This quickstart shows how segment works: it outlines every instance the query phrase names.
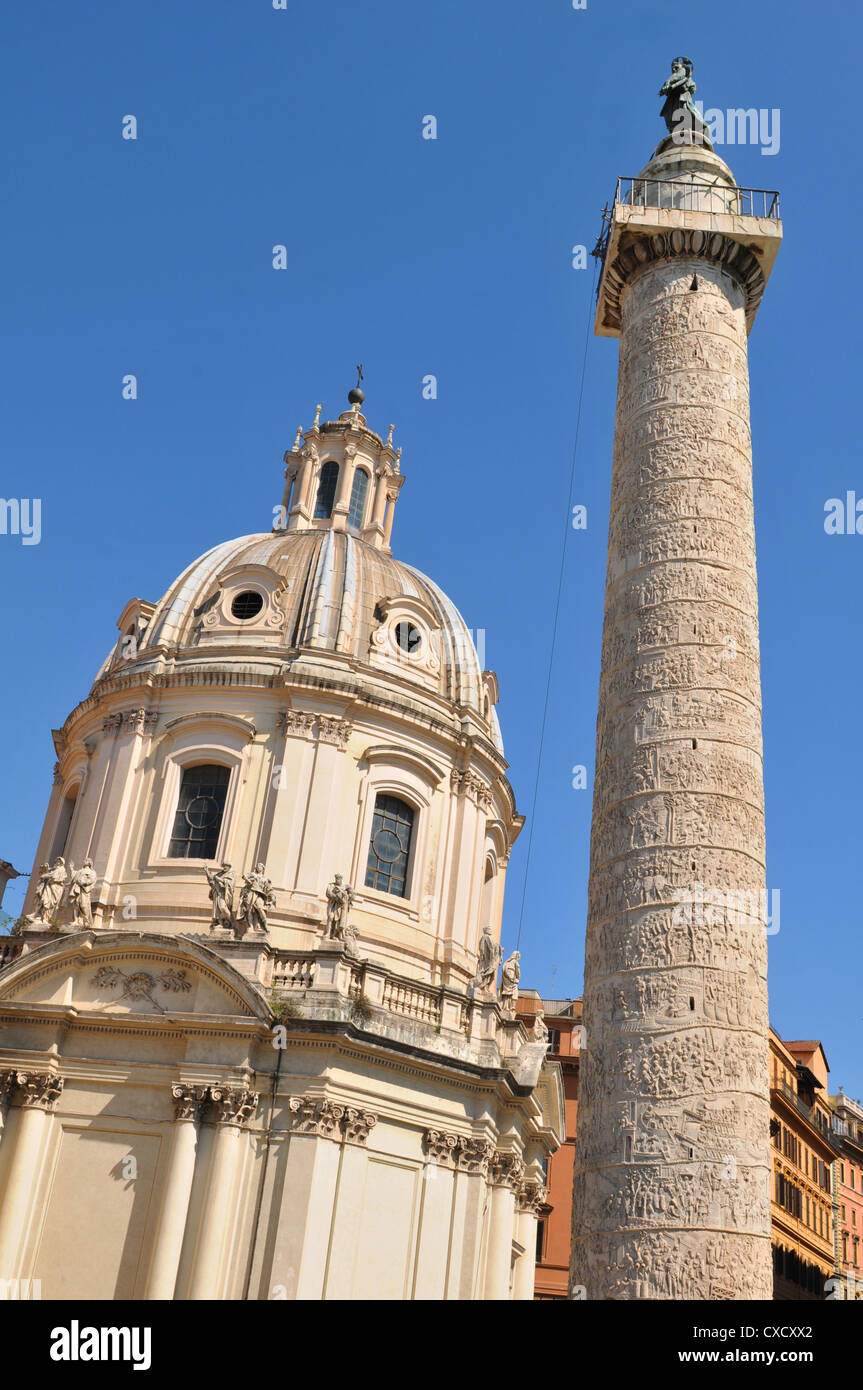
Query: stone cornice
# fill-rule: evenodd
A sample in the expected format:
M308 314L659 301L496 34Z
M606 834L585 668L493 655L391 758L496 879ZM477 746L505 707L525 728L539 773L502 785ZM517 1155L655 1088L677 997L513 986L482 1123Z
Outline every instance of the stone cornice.
M306 690L351 697L355 721L363 709L389 715L441 738L447 755L463 764L469 756L473 775L487 778L504 800L508 821L514 830L519 819L514 793L506 775L509 764L487 737L480 732L465 735L462 730L462 710L438 696L430 697L428 691L412 692L411 697L403 699L377 677L361 682L357 678L361 672L340 678L335 674L323 678L302 672L280 671L267 675L245 671L178 670L158 673L138 670L123 676L109 675L95 685L90 695L73 709L56 735L65 754L83 749L83 743L72 734L75 726L87 715L98 710L107 696L120 693L140 693L138 698L152 703L152 692L194 688L245 688L276 692ZM416 701L418 697L452 710L451 718L446 721ZM125 712L131 718L138 715L138 707ZM273 660L271 649L259 654ZM154 711L146 711L146 719L152 719ZM336 715L324 715L325 719L339 719ZM87 730L87 737L92 737L96 730ZM292 649L291 655L302 655Z

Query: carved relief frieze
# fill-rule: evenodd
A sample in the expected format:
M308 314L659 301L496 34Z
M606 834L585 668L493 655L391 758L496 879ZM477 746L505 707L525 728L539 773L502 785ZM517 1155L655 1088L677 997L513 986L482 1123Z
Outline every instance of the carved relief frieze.
M584 1252L579 1251L579 1272L592 1288L604 1290L603 1296L612 1299L646 1299L730 1301L740 1297L741 1264L747 1260L748 1238L730 1234L716 1233L703 1242L698 1234L691 1235L607 1233L584 1243ZM752 1298L769 1301L773 1296L769 1259L765 1262L750 1265L747 1275L747 1290L753 1289ZM764 1247L769 1258L769 1237Z
M702 1227L721 1226L744 1230L760 1227L769 1213L766 1167L755 1168L739 1166L730 1154L726 1161L713 1164L702 1162L656 1168L636 1165L629 1168L620 1182L609 1191L594 1218L596 1229L661 1225Z
M749 506L753 496L751 464L744 453L730 453L721 439L704 438L698 451L693 451L688 442L672 437L661 440L649 439L634 450L627 467L613 475L611 495L612 511L627 497L634 496L643 488L655 488L657 496L669 486L677 486L680 480L695 480L699 485L716 484L730 489Z
M718 741L698 740L693 750L691 738L659 743L646 743L630 746L617 754L603 769L601 788L597 788L596 807L598 815L625 797L648 791L674 792L687 791L722 793L746 802L757 808L763 807L763 778L761 758L754 750Z
M763 806L752 806L736 797L663 792L653 796L646 795L621 802L596 817L591 844L591 864L598 866L618 856L622 845L631 850L663 845L727 848L732 850L744 843L757 858L763 859L765 851Z
M164 1014L165 1010L153 993L157 987L168 993L185 994L192 990L192 982L185 971L166 967L158 975L142 970L128 972L112 966L105 965L98 968L93 977L96 987L101 990L120 989L119 1000L148 1001L160 1012Z
M573 1269L591 1298L694 1298L769 1297L769 1240L765 849L757 608L744 289L709 267L735 264L744 287L753 268L728 239L680 227L641 240L621 254L630 259L619 299L622 331L599 707L585 968L584 1021L590 1043L581 1056ZM676 259L692 252L697 240L703 273Z

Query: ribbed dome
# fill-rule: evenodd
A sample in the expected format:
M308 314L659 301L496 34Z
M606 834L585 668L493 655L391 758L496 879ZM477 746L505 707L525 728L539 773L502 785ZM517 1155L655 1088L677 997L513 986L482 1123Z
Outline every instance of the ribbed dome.
M415 669L417 683L457 705L466 707L487 721L494 744L502 750L497 715L486 691L473 636L452 601L424 574L348 533L327 529L245 536L221 543L193 562L169 588L138 635L136 664L150 665L158 656L212 656L221 665L261 658L269 664L294 661L301 652L328 652L344 661L374 666L375 633L380 634L387 613L415 625L430 642L435 659ZM260 621L234 623L213 633L213 621L233 593L257 589L269 600ZM118 658L115 651L100 670L97 681L115 671ZM399 675L411 681L414 671L410 662L399 666ZM400 614L398 599L408 600Z

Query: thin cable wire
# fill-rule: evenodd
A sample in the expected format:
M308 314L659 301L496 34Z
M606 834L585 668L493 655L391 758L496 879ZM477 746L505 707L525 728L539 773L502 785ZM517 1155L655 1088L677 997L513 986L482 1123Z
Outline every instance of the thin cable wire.
M586 374L587 357L590 340L590 328L595 309L595 294L599 265L597 261L589 299L578 400L575 432L571 464L568 495L553 624L535 780L530 815L530 825L522 892L516 948L520 945L526 901L536 816L536 812L546 731L565 571L565 566L570 526L573 492Z

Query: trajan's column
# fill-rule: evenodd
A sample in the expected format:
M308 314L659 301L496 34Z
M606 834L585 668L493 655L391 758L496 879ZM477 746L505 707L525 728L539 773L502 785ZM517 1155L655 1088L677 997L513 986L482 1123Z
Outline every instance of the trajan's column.
M714 152L693 102L692 64L677 58L662 92L669 134L636 179L621 179L607 229L595 332L621 338L598 724L584 996L585 1029L577 1136L572 1279L591 1299L771 1299L765 847L757 599L746 342L782 235L776 196L737 188L729 168Z

